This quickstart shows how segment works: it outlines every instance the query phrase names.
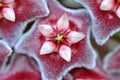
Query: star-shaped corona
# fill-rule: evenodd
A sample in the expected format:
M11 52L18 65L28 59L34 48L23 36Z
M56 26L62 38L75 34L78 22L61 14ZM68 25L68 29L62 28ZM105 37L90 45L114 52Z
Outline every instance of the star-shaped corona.
M1 9L0 14L0 19L5 18L6 20L13 21L14 23L15 19L15 15L14 8L13 10L15 3L14 5L15 1L13 0L2 0L2 3L0 0L0 9L1 7L0 11Z
M101 4L100 5L100 9L106 11L114 11L119 18L120 18L120 0L103 0Z
M69 26L69 18L67 14L63 14L58 20L56 24L53 26L45 24L39 24L38 27L40 32L46 39L46 40L41 47L40 51L40 55L51 54L52 52L56 52L59 53L60 57L64 59L65 61L70 62L71 60L72 52L71 45L77 43L85 37L85 36L82 32L72 31L69 29L70 24Z

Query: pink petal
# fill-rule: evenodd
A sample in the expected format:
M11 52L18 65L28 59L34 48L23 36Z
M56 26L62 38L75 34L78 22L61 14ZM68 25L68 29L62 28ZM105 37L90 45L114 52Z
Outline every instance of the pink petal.
M62 33L69 29L69 19L67 14L63 14L62 17L61 16L57 22L57 27L58 31Z
M23 22L24 21L28 20L29 19L34 19L46 16L49 14L49 11L45 0L33 0L35 1L31 0L19 0L15 1L16 3L15 11L16 15L16 19ZM23 3L24 1L24 5Z
M46 37L50 37L54 35L55 32L52 26L48 25L44 25L40 24L38 26L39 30L43 36L44 35Z
M116 15L120 18L120 6L119 6L116 11Z
M9 62L11 63L7 66L4 66L4 68L1 72L0 70L0 80L41 80L41 76L40 78L41 75L37 68L37 66L30 57L29 57L25 55L13 55L11 59L13 59Z
M15 14L13 9L11 8L3 8L2 10L2 14L5 19L9 20L14 22L15 20Z
M40 55L43 55L53 53L51 52L55 51L56 47L55 43L54 43L51 41L48 41L44 42L40 50Z
M104 11L111 10L114 6L115 8L115 4L114 0L103 0L100 6L101 11L102 10L106 10Z
M4 41L0 40L0 70L3 64L4 66L4 64L7 60L10 55L11 55L12 51L8 44Z
M14 2L14 0L2 0L3 3L9 3Z
M84 37L85 39L85 35L82 33L75 31L70 31L67 35L67 41L70 43L76 43L83 39Z
M112 78L109 76L110 75L105 72L104 71L101 67L97 65L94 69L89 69L85 68L81 67L83 68L78 68L72 69L69 73L70 77L68 77L69 79L68 80L105 80L103 79L108 80ZM63 80L67 80L67 79L64 78ZM66 77L66 76L65 75L65 77Z
M66 45L61 45L59 49L59 54L61 57L62 58L68 62L72 61L71 60L72 52L70 47Z
M36 18L44 17L49 14L49 11L45 0L15 0L15 3L16 5L14 9L16 19L15 22L10 21L5 19L5 18L0 19L0 37L6 41L10 46L14 46L18 40L19 40L21 35L23 34L27 24L28 24L28 22L32 21ZM23 3L24 1L24 5Z
M108 54L106 56L104 60L104 68L107 72L116 73L114 72L119 73L120 76L120 72L118 72L120 69L120 46L119 46L113 51L112 51Z
M63 76L63 72L64 74L66 73L73 68L78 67L85 66L83 67L92 68L95 66L96 56L96 54L94 53L92 49L89 41L87 37L89 34L89 29L91 24L90 20L91 21L89 14L84 8L84 10L80 10L82 9L75 11L77 10L65 10L67 9L63 7L65 6L59 7L61 6L57 0L48 0L49 10L50 8L50 14L49 16L42 19L38 22L35 22L35 23L30 30L30 31L23 36L22 37L16 45L15 47L15 51L18 52L24 53L28 55L36 56L36 58L40 68L39 68L42 73L42 79L45 80L61 80ZM48 24L52 26L56 25L56 23L58 20L64 13L67 13L68 17L69 15L70 23L69 21L70 26L69 26L71 30L73 30L84 33L85 34L85 38L76 44L71 46L72 55L71 57L71 61L69 62L66 61L61 58L58 52L54 52L48 55L40 55L39 52L40 49L43 44L46 40L40 33L37 26L39 25L37 24Z
M90 0L92 1L84 0L74 0L76 1L83 5L89 12L91 16L92 22L93 22L92 25L92 32L94 37L96 41L99 45L103 45L110 37L111 36L119 30L120 30L120 19L116 14L114 11L106 11L100 10L100 4L101 4L103 0Z

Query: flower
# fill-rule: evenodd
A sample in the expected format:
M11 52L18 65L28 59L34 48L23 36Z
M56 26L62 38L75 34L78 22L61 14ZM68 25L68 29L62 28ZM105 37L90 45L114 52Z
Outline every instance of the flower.
M92 22L92 32L95 39L97 43L97 44L102 45L107 41L110 37L111 36L116 33L116 32L120 30L120 18L118 17L120 9L119 11L119 0L90 0L92 1L84 0L74 0L76 1L84 6L89 12L91 16ZM107 7L108 7L112 7L108 10L104 10L108 8ZM106 8L104 8L106 4L107 8L106 6Z
M25 34L24 34L16 45L15 48L15 50L17 53L21 53L26 54L33 57L37 62L39 66L39 70L41 71L41 76L43 80L61 80L64 74L65 74L72 69L76 67L80 67L91 68L95 67L96 54L95 53L91 47L90 41L88 36L90 35L89 33L91 22L91 20L89 14L86 9L81 9L77 10L67 9L63 6L56 0L48 0L48 5L50 10L50 14L44 18L41 19L35 22L30 30ZM82 33L84 36L80 42L78 39L72 39L79 42L75 43L71 43L71 38L68 38L64 39L62 38L64 37L59 34L62 33L66 32L67 34L63 35L66 36L70 33L67 33L67 30L72 31L70 30L80 33ZM57 54L59 53L60 55L60 50L58 51L54 50L56 49L57 42L58 44L60 40L60 43L59 48L63 45L67 46L69 49L67 52L71 50L71 57L67 58L67 60ZM48 46L52 44L51 48L48 48L51 53L46 55L43 55L39 52L41 52L41 48L46 42ZM58 22L60 23L65 23L61 25L66 25L68 26L60 26L58 27ZM38 26L44 29L44 28L48 31L45 31L45 32L38 28ZM59 35L56 35L56 32L53 32L58 29ZM64 20L61 21L62 18L68 18L67 20L64 19ZM53 40L51 40L51 36L54 35ZM64 41L64 42L65 43L62 43L62 39ZM63 30L59 29L63 27ZM70 48L68 44L72 45L70 46ZM47 52L48 53L46 50L44 54ZM63 55L67 55L67 56L69 55L65 54ZM46 25L43 27L41 26ZM66 21L64 22L63 21L65 20ZM57 41L54 40L56 39ZM67 17L69 16L69 18ZM41 30L41 32L39 31ZM49 45L48 43L49 41ZM60 25L62 24L59 24ZM52 31L49 31L50 30ZM50 34L47 34L48 33ZM65 41L64 40L67 40ZM44 50L43 51L44 53Z
M71 55L72 51L70 47L71 45L78 42L84 38L85 36L84 34L76 31L71 31L69 28L70 24L69 26L69 19L67 15L68 14L64 14L57 22L55 26L53 27L50 25L42 24L44 25L39 24L38 26L41 33L41 34L45 36L47 41L45 41L41 48L40 53L41 55L48 54L52 53L54 51L59 52L59 54L62 58L68 62L72 61L71 60Z
M120 57L120 44L117 48L112 51L111 51L105 56L103 60L103 64L100 63L102 63L99 59L99 55L97 59L98 59L96 62L96 67L92 69L81 68L77 68L73 69L68 73L66 75L63 80L78 80L85 79L83 80L90 79L92 80L95 79L99 80L97 79L114 80L119 80L120 78L120 71L119 73L120 67L120 61L119 63Z
M0 37L8 43L9 45L13 47L20 37L24 32L25 28L26 29L28 22L30 22L36 19L37 18L41 18L47 16L49 13L49 11L46 3L45 0L4 0L0 1Z

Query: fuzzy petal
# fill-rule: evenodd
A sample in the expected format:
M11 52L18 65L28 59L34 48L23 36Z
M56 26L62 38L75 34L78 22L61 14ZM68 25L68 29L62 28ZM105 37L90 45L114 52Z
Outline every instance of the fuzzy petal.
M15 51L18 52L24 53L28 55L35 56L36 56L36 58L40 68L39 68L42 73L42 79L45 80L61 80L63 76L63 74L67 73L67 72L73 68L77 67L81 67L81 66L89 68L91 68L95 67L96 54L95 53L91 47L90 43L87 37L88 37L89 33L89 28L91 24L90 16L89 16L88 12L84 9L80 10L82 9L75 11L77 10L70 10L72 9L67 10L63 7L64 6L60 7L61 5L56 1L58 0L48 0L48 5L50 9L50 13L51 13L49 16L44 18L39 21L36 21L36 22L32 27L29 32L24 35L19 41L16 45L15 47ZM69 21L70 26L69 26L71 30L72 30L84 33L85 34L85 38L76 44L71 46L72 55L71 57L71 61L69 62L66 61L61 58L58 52L54 52L48 55L41 55L40 56L39 51L42 45L46 40L40 32L37 26L40 24L49 24L54 26L58 20L64 13L68 13L66 14L71 17L69 17L70 23Z
M13 9L11 8L3 8L2 10L2 14L5 19L9 20L14 22L15 20L15 14Z
M38 25L39 30L41 33L43 35L47 37L50 37L54 35L54 30L52 26L48 25L40 25L42 24Z
M85 35L82 33L75 31L70 31L67 35L67 40L68 42L74 44L72 43L77 43L78 42L84 38L85 38Z
M26 25L28 25L26 24L36 18L40 18L45 16L49 14L49 11L46 3L45 0L15 0L16 5L14 9L15 15L16 18L14 22L7 20L4 18L0 19L0 37L6 41L10 46L14 46L16 43L20 38L23 33L24 30Z
M31 58L25 55L21 55L17 54L18 55L13 55L11 59L12 59L10 62L9 66L3 66L5 67L1 70L3 71L0 71L0 80L41 80L40 74L41 75L37 68L37 65L33 62Z
M57 22L57 28L60 33L62 33L69 29L69 19L67 14L63 14L61 18L60 16L60 18Z
M105 59L104 60L104 68L107 72L111 72L116 73L114 72L119 73L120 76L120 61L119 63L120 59L120 46L119 46L113 51L112 51L106 55Z
M56 46L52 41L47 41L45 42L44 42L40 50L40 55L43 55L52 53L54 50L55 52Z
M69 73L70 76L67 77L68 78L68 80L101 80L101 79L104 80L105 79L105 80L108 80L112 78L106 72L104 72L104 70L100 66L97 65L94 69L87 69L87 68L83 68L83 67L82 68L75 68L75 69L73 69ZM63 80L67 80L65 77ZM66 77L66 76L65 76Z
M5 62L6 63L7 60L10 55L11 55L12 51L8 44L4 41L0 40L0 70L2 68L2 64L3 66Z
M90 0L92 1L84 0L74 0L76 1L83 5L89 12L91 16L93 24L92 22L92 30L93 36L94 36L96 41L99 45L103 45L109 38L111 36L119 30L120 30L120 19L116 14L116 12L111 10L112 11L108 11L100 10L100 4L101 4L103 0Z

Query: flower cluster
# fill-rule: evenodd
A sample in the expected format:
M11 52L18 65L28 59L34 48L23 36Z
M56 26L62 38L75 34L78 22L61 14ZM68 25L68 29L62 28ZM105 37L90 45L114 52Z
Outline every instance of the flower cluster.
M117 38L115 37L117 32L120 31L120 0L75 0L74 2L83 6L76 9L72 9L64 6L61 2L61 0L0 0L0 80L58 80L88 80L88 79L92 80L96 79L97 80L101 79L110 80L120 80L120 62L119 64L120 56L120 45L116 49L112 48L117 44L118 46L120 41L119 32ZM108 50L109 51L104 50L104 46L106 49L106 45ZM111 38L109 37L114 36Z

